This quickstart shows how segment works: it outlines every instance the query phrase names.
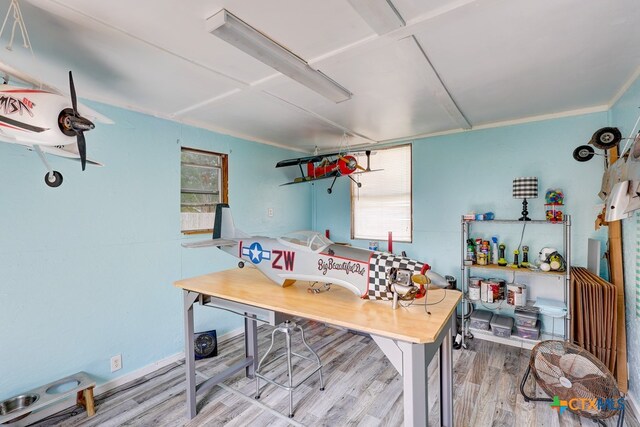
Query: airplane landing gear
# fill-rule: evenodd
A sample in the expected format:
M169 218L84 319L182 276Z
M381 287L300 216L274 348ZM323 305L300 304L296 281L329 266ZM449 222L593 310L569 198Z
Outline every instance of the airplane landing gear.
M63 181L63 177L62 174L57 171L52 171L52 173L47 172L44 177L44 180L46 184L50 187L57 187L61 185Z
M243 268L245 264L243 263L245 262L240 261L239 263L238 261L238 266L239 268Z

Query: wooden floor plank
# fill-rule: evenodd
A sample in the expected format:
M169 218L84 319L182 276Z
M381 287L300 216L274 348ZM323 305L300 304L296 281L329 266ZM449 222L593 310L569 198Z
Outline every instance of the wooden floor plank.
M151 426L187 427L204 426L292 426L288 418L288 392L272 385L263 389L259 402L280 413L280 417L254 403L255 381L246 378L242 372L225 381L225 388L217 386L197 399L198 416L192 420L185 419L184 361L172 364L135 381L96 397L97 411L93 418L87 419L84 410L64 411L55 418L34 424L39 427L58 426L72 427ZM326 391L319 391L319 380L316 374L294 392L295 422L308 426L401 426L403 421L402 378L373 341L368 337L309 321L297 321L304 328L307 341L322 359ZM545 402L525 402L519 391L520 381L529 361L530 351L472 339L467 350L454 351L454 406L455 426L539 426L552 427L597 426L591 421L567 412L560 415ZM244 357L244 339L240 336L219 344L219 356L196 362L198 372L211 377ZM428 366L430 425L439 425L439 379L437 356ZM272 327L259 326L258 343L260 354L264 354L270 344ZM287 376L286 364L279 364L269 371L277 381L285 381ZM526 388L532 395L545 396L531 377ZM294 373L294 378L312 367L311 363L302 360ZM625 426L640 427L634 414L627 412ZM297 334L292 339L295 352L304 353ZM285 341L280 337L275 348L282 349ZM615 426L616 418L605 421L607 426ZM205 380L197 375L197 382Z

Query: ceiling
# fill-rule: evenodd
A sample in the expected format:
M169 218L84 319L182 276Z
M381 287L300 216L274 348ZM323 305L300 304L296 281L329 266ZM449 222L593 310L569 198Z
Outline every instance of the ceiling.
M21 6L35 56L15 42L12 52L4 51L0 60L61 88L66 86L67 70L73 70L78 94L84 98L115 105L261 142L288 147L302 151L327 150L340 146L344 132L352 145L399 140L546 116L605 110L638 73L640 65L640 11L635 0L429 0L390 0L406 24L378 35L347 0L189 0L109 0L22 0ZM352 99L336 104L207 32L206 19L224 8L280 43L353 93ZM5 32L2 45L9 39Z

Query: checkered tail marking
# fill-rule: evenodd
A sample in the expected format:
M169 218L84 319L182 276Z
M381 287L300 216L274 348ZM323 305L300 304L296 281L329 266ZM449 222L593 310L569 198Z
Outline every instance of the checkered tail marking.
M424 264L408 258L380 252L374 252L370 258L369 279L366 297L372 300L393 300L393 294L387 287L387 272L392 268L406 269L419 274Z

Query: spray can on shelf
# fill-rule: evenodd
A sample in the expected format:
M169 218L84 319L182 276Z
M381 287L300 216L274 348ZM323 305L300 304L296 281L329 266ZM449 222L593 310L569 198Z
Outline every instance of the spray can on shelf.
M495 237L492 237L492 241L491 260L492 264L499 264L498 240L497 236L493 236Z

